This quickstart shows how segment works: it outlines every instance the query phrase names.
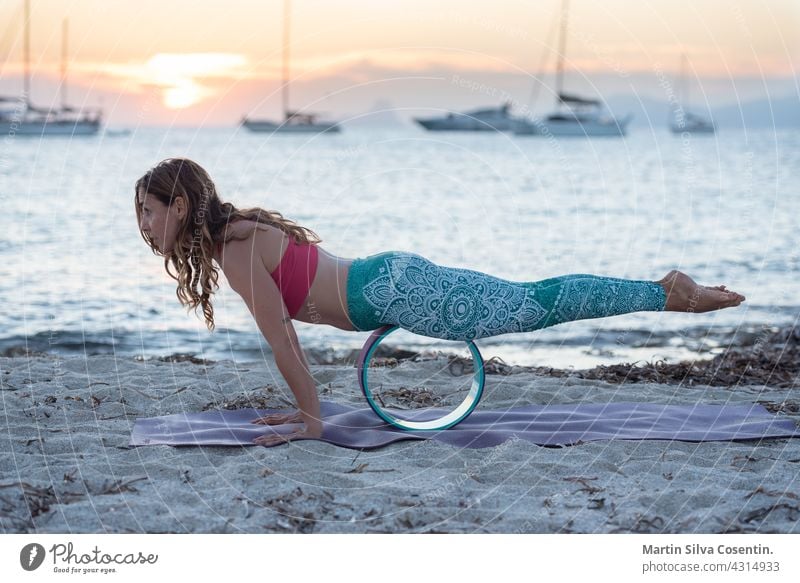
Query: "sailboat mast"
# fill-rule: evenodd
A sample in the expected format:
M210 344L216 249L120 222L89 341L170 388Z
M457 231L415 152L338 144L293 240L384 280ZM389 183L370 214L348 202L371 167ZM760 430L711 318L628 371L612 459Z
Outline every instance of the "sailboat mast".
M562 0L562 8L560 34L559 45L559 50L557 66L556 91L556 104L559 105L563 87L564 64L566 47L568 8L569 5L568 0Z
M689 107L689 86L690 84L687 77L688 65L688 58L685 53L682 56L682 61L681 76L682 80L681 93L682 93L681 98L686 109L690 108Z
M30 0L25 0L25 18L24 41L24 96L26 104L30 104Z
M66 87L67 76L68 28L68 22L67 18L64 18L62 24L62 49L61 72L61 85L60 89L61 101L61 107L63 111L67 108L67 85Z
M283 52L283 77L282 96L284 119L288 119L289 115L289 45L290 23L290 4L289 0L284 0Z

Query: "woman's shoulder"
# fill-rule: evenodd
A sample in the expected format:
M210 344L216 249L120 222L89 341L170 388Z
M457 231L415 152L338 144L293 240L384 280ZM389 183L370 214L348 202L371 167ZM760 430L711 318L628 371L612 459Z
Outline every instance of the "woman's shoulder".
M282 230L274 226L247 219L241 219L230 223L225 227L217 245L223 245L231 241L250 241L255 236L257 241L262 241L266 239L270 241L280 241L284 234Z
M280 262L283 251L287 244L284 240L289 235L277 227L247 219L240 219L227 225L224 235L217 244L217 251L227 250L230 243L250 251L255 251L261 258L264 265L270 272L274 270Z

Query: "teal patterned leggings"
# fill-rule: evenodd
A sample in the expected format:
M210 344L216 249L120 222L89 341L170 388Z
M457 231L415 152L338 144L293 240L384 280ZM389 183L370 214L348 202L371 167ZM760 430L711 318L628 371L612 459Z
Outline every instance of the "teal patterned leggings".
M464 341L516 332L525 332L575 320L605 317L639 311L663 311L666 303L666 293L660 284L647 280L631 280L585 274L570 274L533 282L513 282L468 269L440 266L421 256L410 252L389 251L358 259L351 264L347 282L347 296L349 319L359 331L373 330L387 324L395 325L417 334L443 339Z

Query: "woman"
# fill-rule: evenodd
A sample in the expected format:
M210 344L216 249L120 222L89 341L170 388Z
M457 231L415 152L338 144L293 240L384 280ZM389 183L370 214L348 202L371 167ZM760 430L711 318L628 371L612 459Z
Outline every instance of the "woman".
M162 161L138 180L135 187L135 206L141 235L156 253L165 257L166 272L178 282L178 301L196 310L201 305L208 329L215 329L211 296L218 287L218 267L222 269L232 288L242 297L273 352L275 361L297 400L299 411L267 416L254 421L262 424L303 423L305 427L291 433L262 436L253 441L264 446L294 439L320 438L322 431L319 402L314 382L291 321L327 324L345 330L371 330L390 323L422 335L455 340L465 340L538 329L573 320L597 318L638 311L663 311L704 312L739 305L746 297L721 287L703 287L675 269L658 281L622 279L584 274L565 275L535 282L508 281L472 270L439 266L414 253L391 251L353 260L334 256L317 245L322 241L312 232L275 212L258 208L240 209L221 201L212 180L204 169L189 159L173 158Z

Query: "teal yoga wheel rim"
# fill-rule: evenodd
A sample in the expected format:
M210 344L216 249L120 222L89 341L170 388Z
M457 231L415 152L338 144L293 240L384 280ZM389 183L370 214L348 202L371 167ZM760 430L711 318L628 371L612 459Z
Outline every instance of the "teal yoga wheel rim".
M484 361L480 352L474 342L466 341L474 362L474 372L471 387L464 401L448 413L436 419L425 421L414 421L397 418L384 410L375 401L369 388L367 376L371 359L379 344L390 334L400 327L392 325L387 325L374 331L364 344L357 363L359 384L371 408L385 421L398 428L406 430L433 431L446 429L454 426L464 420L475 408L478 404L483 392L485 381Z

